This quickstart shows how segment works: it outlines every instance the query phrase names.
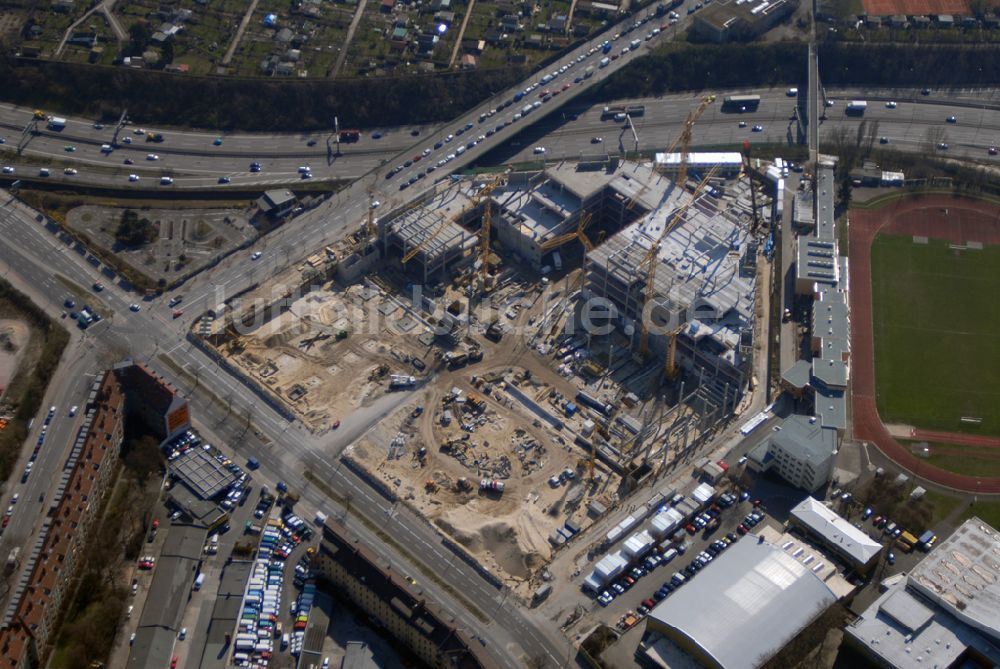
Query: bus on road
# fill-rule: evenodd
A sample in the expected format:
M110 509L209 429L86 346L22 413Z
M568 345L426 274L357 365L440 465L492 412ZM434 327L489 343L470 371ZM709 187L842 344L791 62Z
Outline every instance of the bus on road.
M756 111L760 103L760 95L731 95L724 97L722 108L723 112L749 112Z

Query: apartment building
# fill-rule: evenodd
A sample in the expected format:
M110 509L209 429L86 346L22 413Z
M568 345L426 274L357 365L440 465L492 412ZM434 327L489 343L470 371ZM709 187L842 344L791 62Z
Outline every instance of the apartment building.
M27 552L22 571L0 625L0 669L20 669L44 665L64 600L70 592L78 564L115 470L123 438L125 401L122 389L114 374L109 370L95 386L88 401L84 423L62 475L59 490L45 520L35 548Z

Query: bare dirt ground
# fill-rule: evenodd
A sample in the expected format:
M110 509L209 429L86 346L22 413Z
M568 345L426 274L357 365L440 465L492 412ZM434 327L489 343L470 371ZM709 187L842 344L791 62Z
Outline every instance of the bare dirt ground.
M67 226L85 235L97 246L115 254L134 269L154 280L164 279L168 281L199 268L256 236L256 231L250 223L246 212L236 209L189 209L171 210L144 208L133 208L140 218L147 218L159 227L159 237L151 243L137 248L124 248L115 241L115 231L125 209L87 205L71 209L66 215Z
M30 327L22 321L11 319L0 319L0 389L5 389L15 374L30 332Z
M418 338L424 326L402 313L403 309L377 288L354 285L347 287L329 283L295 300L286 312L240 337L238 344L228 349L230 360L247 374L269 388L315 430L323 430L356 408L366 405L388 390L389 374L419 375L410 360L426 356L427 348ZM394 321L394 329L379 328L380 318Z
M510 586L525 586L538 569L549 562L554 549L548 538L569 520L584 528L591 523L586 506L594 499L610 504L612 476L600 471L596 482L587 481L579 449L567 443L567 437L538 421L500 388L499 370L478 365L457 372L442 372L434 386L424 390L419 399L404 406L344 453L391 486L398 495L497 574L506 575ZM483 481L502 483L502 492L485 486ZM555 482L568 470L573 479ZM544 393L548 386L541 382L535 392Z

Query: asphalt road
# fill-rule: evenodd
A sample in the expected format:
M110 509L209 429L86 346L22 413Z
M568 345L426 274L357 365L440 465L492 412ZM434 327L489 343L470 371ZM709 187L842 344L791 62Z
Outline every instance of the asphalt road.
M95 373L113 360L131 356L146 360L192 400L196 416L227 445L237 447L241 456L256 455L262 464L257 480L282 480L302 492L303 515L322 509L333 515L343 510L307 481L303 472L311 471L351 501L346 525L364 541L380 548L381 553L401 569L415 575L425 589L471 631L482 637L501 666L517 667L523 654L548 656L554 666L563 666L572 651L566 641L529 619L497 590L445 548L437 531L402 508L395 508L338 464L339 451L400 405L399 393L386 398L364 411L344 418L340 430L318 437L269 410L242 384L219 371L183 339L183 326L171 319L164 305L142 303L142 311L133 314L127 307L138 298L111 284L101 293L92 296L91 303L98 301L113 314L87 330L82 338L85 346L95 339L114 352L104 355L78 355L79 364ZM79 254L19 207L11 209L0 248L0 265L21 282L32 284L51 299L43 307L58 317L65 291L56 274L77 283L83 293L97 279L107 280ZM486 625L465 612L468 601L493 621ZM393 537L396 545L388 546L370 527L377 527ZM451 589L445 590L412 561L417 560ZM367 518L367 524L355 518L360 513ZM173 365L162 363L168 355ZM39 513L23 515L38 519Z
M0 105L0 132L7 127L4 164L15 168L17 175L36 175L41 165L50 165L53 180L139 189L158 187L159 176L173 176L175 189L219 187L219 177L229 178L231 187L288 185L303 181L299 167L309 167L314 179L355 179L383 167L392 168L421 154L421 160L436 163L507 120L512 122L495 136L520 131L506 142L485 142L486 147L496 149L484 157L480 145L466 150L488 163L570 159L584 154L663 149L679 134L682 121L701 95L681 94L622 102L647 106L645 116L632 119L640 140L638 148L625 125L601 118L602 105L569 104L560 114L554 114L529 129L519 129L512 119L523 105L513 105L480 124L477 117L460 126L392 128L367 131L357 143L342 143L339 156L329 134L223 136L223 145L214 146L215 134L170 130L163 144L148 142L126 128L123 136L134 138L131 145L122 144L110 154L101 153L100 146L110 141L114 128L95 129L86 121L70 120L63 132L45 130L30 139L21 158L13 154L19 133L11 131L30 116L31 110ZM817 126L821 142L829 148L839 132L853 139L862 120L879 124L876 136L885 137L890 148L923 152L932 140L949 143L948 155L986 159L988 147L1000 144L1000 101L988 90L978 100L961 91L924 96L911 88L879 91L827 91L834 104ZM722 113L721 97L701 118L692 133L695 146L739 146L745 138L752 143L799 144L801 127L791 113L797 102L781 89L739 91L762 95L760 109L742 114ZM870 99L869 108L863 117L845 115L848 100ZM547 88L558 89L582 75L578 68L563 74L571 80ZM429 162L417 162L406 174L407 178L425 170ZM262 172L250 172L252 161L262 162ZM60 171L70 165L80 173L69 176ZM474 127L459 137L456 133L471 121ZM538 101L535 90L521 102ZM884 106L889 99L898 102L894 110ZM536 145L547 149L544 155L534 153ZM959 119L955 125L945 122L952 115ZM130 174L138 175L139 181L129 181ZM421 152L429 148L432 153L425 158ZM160 159L147 160L149 153Z
M413 183L407 190L425 191L435 177L442 178L505 142L518 129L555 113L585 91L585 84L599 82L662 38L664 33L599 69L601 51L591 52L602 39L586 44L546 68L547 73L572 64L565 73L480 123L479 118L540 79L542 73L484 103L457 120L424 132L398 157L261 240L254 249L265 253L256 263L238 255L185 286L185 317L172 320L165 296L146 302L114 285L96 297L113 313L88 331L83 339L97 340L110 359L128 356L145 359L193 400L196 414L244 456L255 455L261 462L263 472L303 490L303 507L340 512L323 492L307 484L303 471L312 471L341 495L351 498L346 523L358 536L407 572L436 575L419 579L431 596L484 640L485 648L504 666L517 666L520 655L547 658L550 666L567 666L572 649L548 622L520 609L442 546L438 532L402 508L397 509L335 463L340 450L394 407L380 405L343 419L340 431L316 437L267 408L239 381L226 375L182 338L193 317L358 227L368 209L370 198L381 200L384 209L415 197L401 187L433 163L449 160L436 174ZM50 297L42 306L57 313L65 291L53 275L58 274L86 289L100 274L86 259L39 224L30 213L15 208L0 245L0 264ZM975 117L971 108L963 108L959 123L948 127L956 151L979 140L971 131L984 132L986 111ZM757 111L766 137L770 126L787 124L781 108L791 102L774 100ZM629 41L654 29L652 20L636 31L613 42L613 54L620 54ZM485 625L466 613L467 601L493 620ZM736 133L734 117L718 123L721 138ZM421 161L387 177L388 170L419 153ZM513 118L527 102L539 103L526 121ZM97 370L107 365L98 355L79 356ZM907 126L923 118L923 105L913 105ZM536 96L545 88L562 93L544 103ZM590 65L595 68L592 78L574 82ZM507 120L512 122L488 138L484 134ZM392 537L396 544L387 544L372 527ZM899 127L901 143L916 141ZM940 108L931 108L926 121L940 117ZM139 314L127 310L132 301L143 305ZM238 139L224 139L220 149L239 144ZM459 156L458 145L478 142ZM166 154L167 141L162 148L137 150ZM652 135L656 115L647 107ZM66 129L75 133L87 130L72 124ZM908 108L901 103L896 116L904 116ZM575 135L588 141L589 128ZM212 176L193 177L208 185ZM204 142L205 134L190 141ZM885 135L893 122L887 118ZM638 128L644 142L644 124ZM457 132L471 125L460 138Z
M988 156L987 148L1000 144L1000 109L968 106L920 99L916 101L896 100L897 108L889 109L884 102L871 101L863 117L848 115L844 111L852 97L840 93L830 96L835 105L825 109L827 117L819 122L820 147L833 147L838 134L843 133L853 143L861 121L866 119L868 129L878 124L874 132L875 138L886 137L886 147L914 152L926 150L930 128L943 129L949 148L945 154L1000 162L997 156ZM799 145L799 121L793 117L797 100L787 96L784 88L752 91L762 97L757 111L734 113L722 109L722 94L705 112L694 127L693 145L703 147L722 146L739 147L745 139L752 144ZM632 133L624 124L601 118L602 107L595 106L582 111L574 122L540 124L520 138L520 145L511 145L489 157L489 162L524 162L539 158L534 151L536 146L545 147L547 157L571 159L604 152L613 154L636 149ZM633 119L641 150L662 150L678 136L686 114L697 105L703 93L631 100L627 104L644 104L645 116ZM949 116L956 116L957 124L946 123Z

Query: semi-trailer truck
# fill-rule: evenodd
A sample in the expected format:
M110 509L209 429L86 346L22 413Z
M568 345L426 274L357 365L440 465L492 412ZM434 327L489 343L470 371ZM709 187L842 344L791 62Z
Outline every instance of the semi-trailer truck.
M867 101L855 100L850 102L849 102L846 108L846 113L850 114L859 115L863 115L867 107Z

